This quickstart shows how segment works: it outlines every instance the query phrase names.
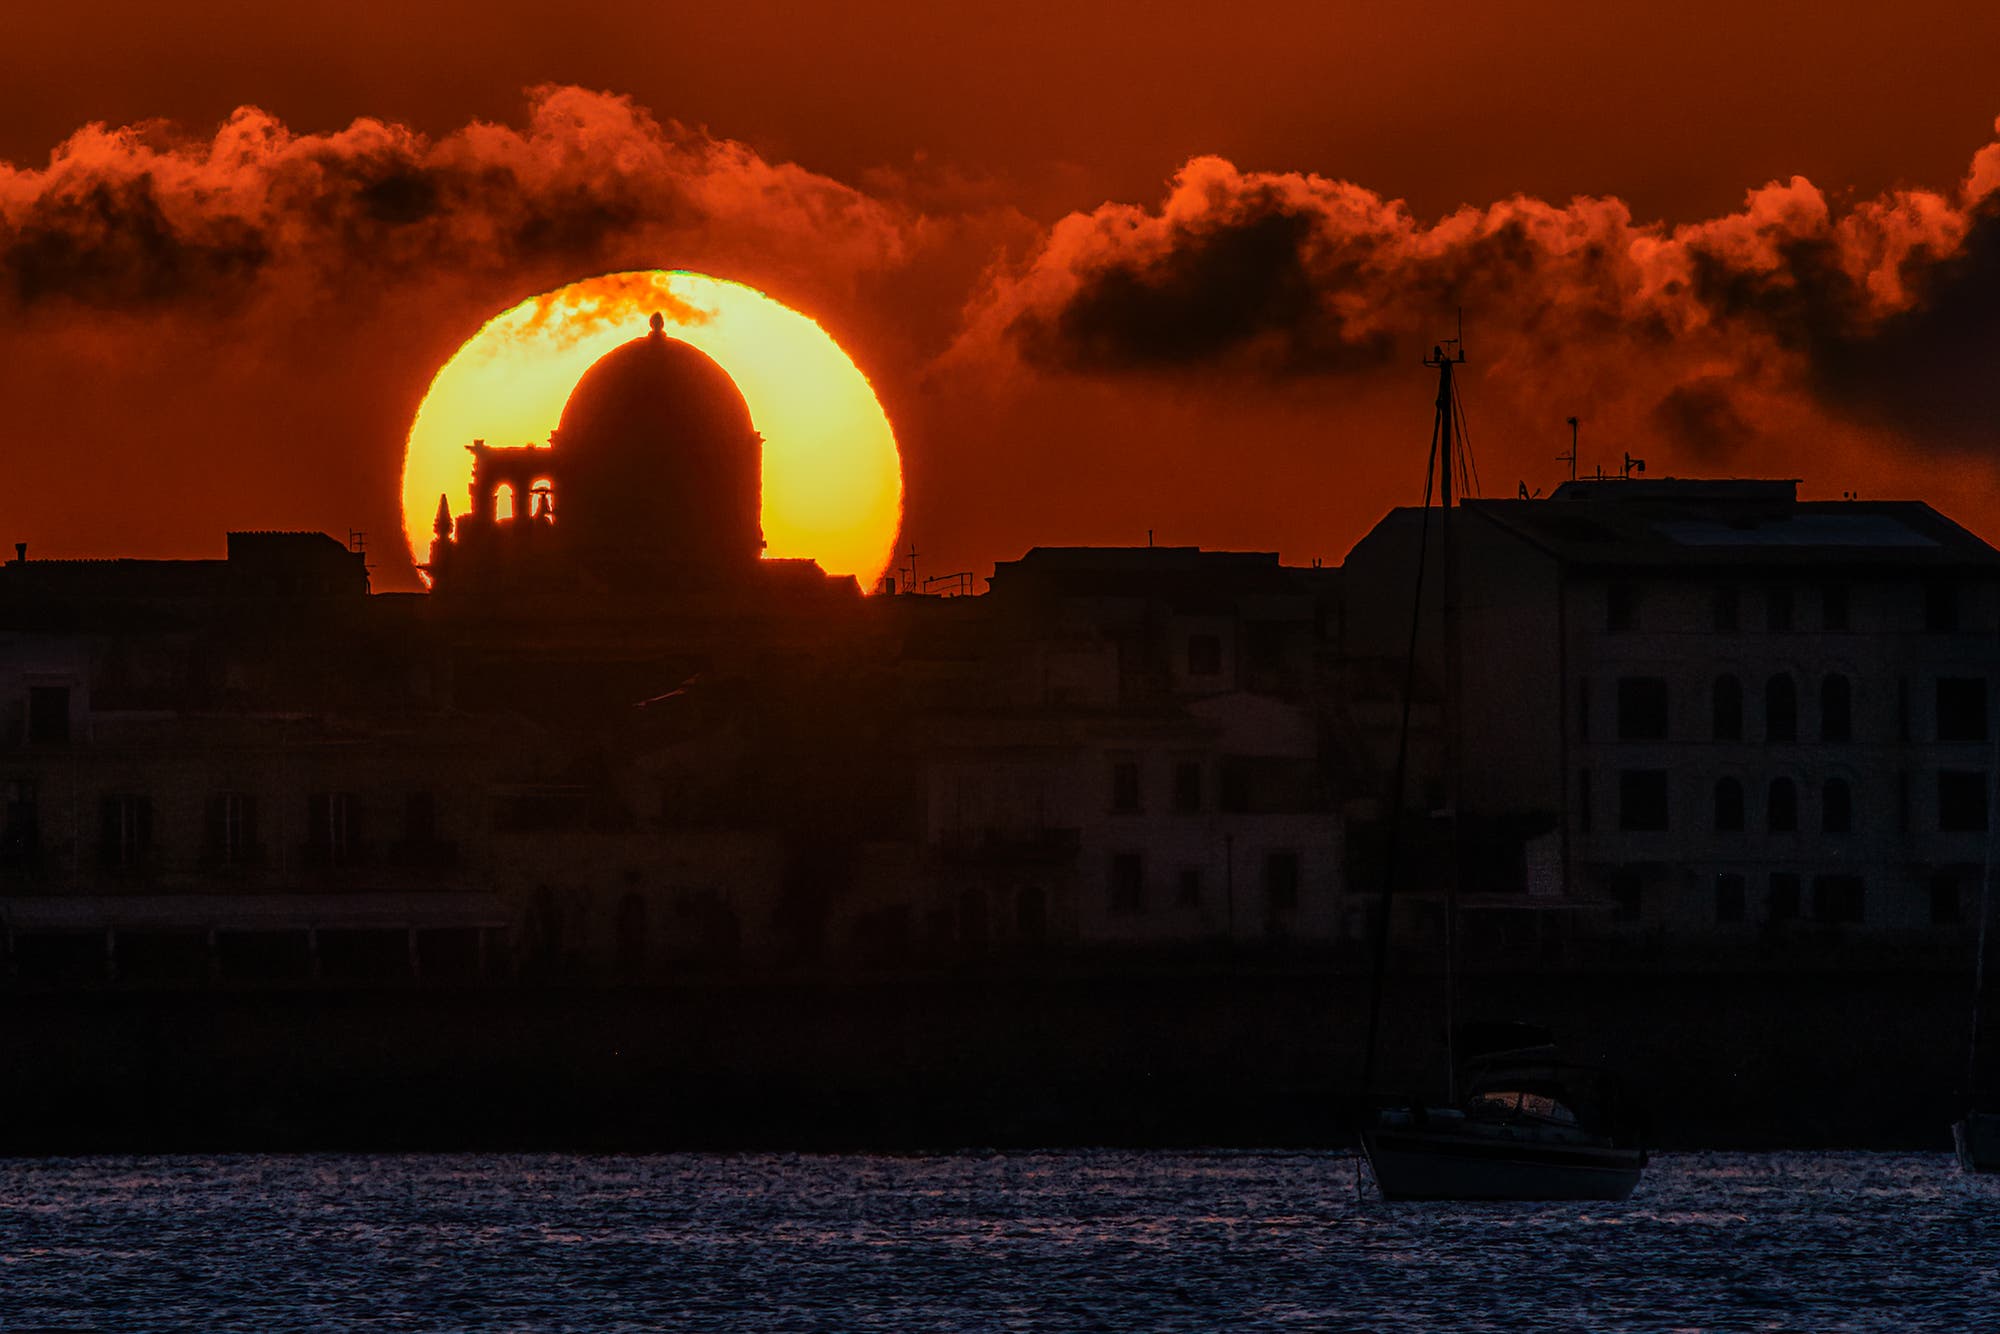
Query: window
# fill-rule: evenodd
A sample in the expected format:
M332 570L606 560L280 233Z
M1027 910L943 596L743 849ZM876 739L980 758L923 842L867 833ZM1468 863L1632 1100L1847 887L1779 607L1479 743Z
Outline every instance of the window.
M647 903L637 892L628 892L619 900L615 931L615 944L618 969L623 975L632 976L644 972L649 943Z
M1717 875L1715 881L1715 920L1719 923L1740 923L1746 919L1746 893L1744 877L1740 874L1723 873Z
M1668 786L1666 770L1625 770L1620 773L1620 797L1619 828L1628 831L1665 831L1668 827Z
M1586 742L1590 741L1591 723L1591 683L1587 677L1578 680L1577 716L1578 736L1580 741Z
M1619 678L1617 685L1618 735L1620 740L1665 740L1668 730L1668 688L1664 678Z
M1821 736L1822 742L1843 743L1852 740L1851 686L1848 677L1838 674L1830 674L1823 678L1820 695Z
M1738 588L1734 585L1721 585L1712 591L1712 619L1714 631L1718 633L1735 633L1739 628L1739 611L1740 597Z
M30 743L40 745L60 745L68 743L71 734L70 691L68 686L30 686L27 693L28 719L28 739Z
M1765 706L1766 718L1765 736L1768 742L1795 742L1797 735L1797 691L1792 677L1784 672L1771 677L1767 682Z
M1985 832L1988 827L1988 777L1985 771L1940 770L1937 776L1938 798L1938 829L1944 832Z
M36 782L32 779L14 779L5 784L4 824L0 824L0 867L24 867L36 865L40 859L41 849Z
M359 859L360 847L359 804L354 794L345 792L323 792L310 795L308 805L308 858L316 864L334 866L351 864Z
M1638 875L1631 871L1619 871L1609 885L1614 904L1612 915L1614 921L1637 921L1642 919L1644 908L1643 885Z
M1796 785L1791 778L1781 776L1772 780L1767 791L1766 828L1771 833L1787 833L1796 831L1798 812Z
M1744 829L1745 819L1744 791L1741 782L1733 777L1723 777L1714 786L1714 829L1719 832L1740 832Z
M1961 920L1961 899L1959 877L1950 873L1939 873L1932 877L1929 889L1929 919L1931 924L1941 926L1958 925Z
M1637 591L1631 584L1613 583L1606 588L1606 629L1610 632L1625 632L1633 629L1636 623Z
M1248 763L1224 757L1219 766L1217 799L1221 810L1232 813L1240 813L1249 811L1253 796L1252 772ZM1443 803L1443 787L1441 782L1426 786L1426 796L1429 809L1437 809Z
M1846 779L1836 777L1826 780L1822 790L1822 832L1843 834L1851 832L1853 819L1851 789Z
M100 864L110 870L129 871L143 868L151 858L152 812L150 798L140 794L109 794L100 801Z
M1592 828L1592 808L1591 775L1587 768L1578 772L1577 827L1580 833L1590 833Z
M1737 741L1742 739L1743 700L1740 680L1732 675L1716 677L1712 691L1712 729L1715 740Z
M1823 587L1821 595L1822 629L1829 632L1846 632L1849 628L1850 589L1844 584L1830 584Z
M1766 602L1766 629L1772 633L1788 633L1793 629L1794 615L1794 603L1793 590L1788 587L1774 586L1767 591Z
M1925 630L1935 633L1949 633L1959 630L1959 612L1957 590L1953 584L1942 582L1934 582L1926 585L1924 598Z
M1797 873L1777 872L1770 875L1768 883L1767 917L1769 921L1778 922L1793 920L1799 916L1801 904L1801 881Z
M1203 874L1200 867L1185 867L1180 870L1176 898L1176 906L1182 908L1199 908L1202 900Z
M1936 680L1936 735L1939 742L1978 742L1987 740L1988 718L1987 682L1984 677L1946 678Z
M1284 624L1272 621L1255 621L1247 624L1244 633L1244 648L1249 670L1256 673L1276 673L1283 667Z
M1273 912L1291 912L1297 908L1299 893L1299 856L1294 851L1273 851L1266 857L1264 869L1264 882L1267 904Z
M1175 811L1181 813L1198 813L1202 807L1202 766L1199 760L1184 760L1176 764L1174 774L1173 802Z
M206 827L206 860L216 866L240 866L254 861L256 849L256 802L254 796L239 792L222 792L210 796L207 806Z
M1829 923L1862 923L1865 918L1865 891L1863 881L1858 876L1839 874L1816 876L1813 883L1813 909L1816 920Z
M1111 764L1111 810L1115 813L1127 814L1140 812L1141 808L1141 796L1139 764L1134 760L1117 760Z
M1038 946L1045 942L1047 934L1047 896L1043 887L1036 885L1022 888L1017 895L1015 906L1015 926L1018 937L1024 943Z
M1110 859L1110 910L1115 915L1134 915L1144 911L1144 872L1142 855L1137 853L1115 853Z
M403 815L403 842L410 847L426 847L437 842L438 829L436 800L433 792L421 790L408 793L405 799Z
M1219 636L1212 634L1196 634L1189 637L1187 642L1188 674L1194 676L1216 676L1222 672L1222 644Z

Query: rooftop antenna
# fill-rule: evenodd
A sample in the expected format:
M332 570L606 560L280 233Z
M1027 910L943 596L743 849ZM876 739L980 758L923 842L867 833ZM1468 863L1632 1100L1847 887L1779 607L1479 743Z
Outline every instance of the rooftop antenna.
M1572 437L1568 453L1556 456L1558 462L1567 462L1569 470L1569 481L1575 481L1577 473L1579 417L1573 415L1566 418Z
M1623 456L1623 461L1621 477L1629 481L1634 473L1644 473L1646 465L1644 458L1636 458L1626 451Z
M905 581L904 588L906 592L915 593L920 591L917 579L917 564L918 550L913 540L907 552L907 563L904 567L904 573Z

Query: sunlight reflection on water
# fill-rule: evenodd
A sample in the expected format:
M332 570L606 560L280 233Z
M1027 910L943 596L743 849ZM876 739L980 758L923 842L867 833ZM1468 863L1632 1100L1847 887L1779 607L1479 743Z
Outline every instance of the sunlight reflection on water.
M1962 1178L1947 1155L1671 1155L1658 1159L1626 1205L1389 1205L1356 1196L1354 1160L1344 1154L1095 1152L915 1157L685 1156L318 1156L0 1161L0 1324L7 1328L396 1329L1211 1329L1262 1327L1689 1329L1975 1329L2000 1309L2000 1184Z

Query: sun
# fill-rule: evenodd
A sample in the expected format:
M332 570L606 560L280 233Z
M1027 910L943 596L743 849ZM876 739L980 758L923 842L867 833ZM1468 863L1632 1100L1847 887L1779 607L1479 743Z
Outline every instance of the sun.
M645 332L650 314L662 314L669 333L708 354L735 380L764 439L761 515L767 557L814 558L829 574L854 576L869 589L889 565L901 519L902 487L899 453L890 423L865 376L839 345L811 318L748 286L688 271L621 272L586 279L522 302L485 323L436 373L408 433L402 489L404 534L415 561L426 559L439 496L447 496L454 514L466 509L473 439L504 445L546 442L578 378L602 355Z

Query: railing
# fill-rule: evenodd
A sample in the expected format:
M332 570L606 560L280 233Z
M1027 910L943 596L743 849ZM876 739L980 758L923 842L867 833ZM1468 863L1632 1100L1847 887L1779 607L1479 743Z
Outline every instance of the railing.
M1028 829L987 828L952 829L940 832L935 843L938 854L950 863L1055 864L1075 860L1081 849L1081 829L1052 827Z

